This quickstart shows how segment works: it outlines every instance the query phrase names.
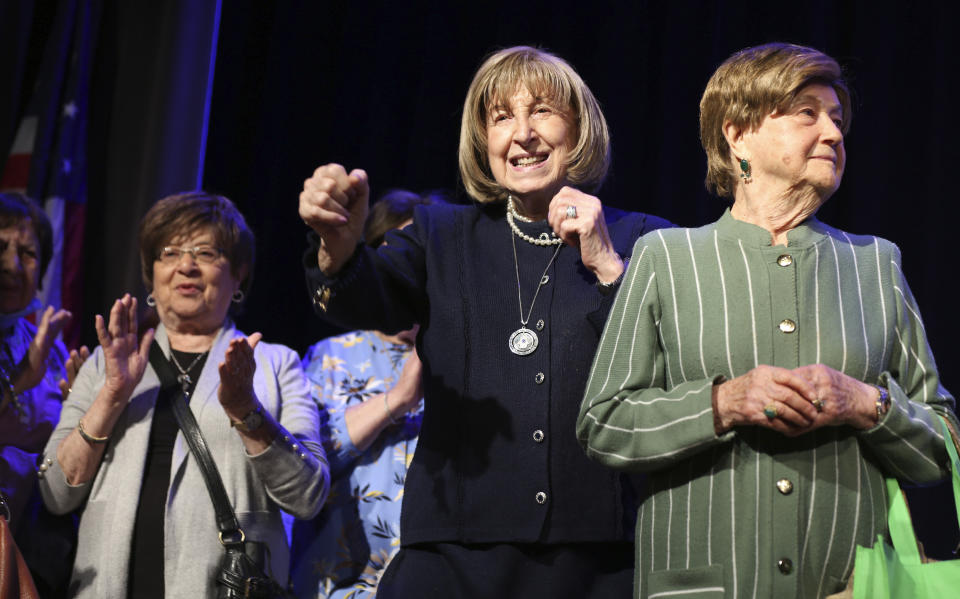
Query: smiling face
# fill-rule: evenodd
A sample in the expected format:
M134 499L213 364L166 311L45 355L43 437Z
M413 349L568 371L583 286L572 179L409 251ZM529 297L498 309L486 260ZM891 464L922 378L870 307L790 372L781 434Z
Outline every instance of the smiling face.
M232 274L230 264L224 255L220 255L212 264L200 264L189 252L184 252L176 262L171 264L157 259L153 261L153 288L152 295L156 301L156 307L160 320L167 328L179 333L194 333L203 334L213 332L223 324L231 304L232 295L240 286L240 281ZM172 239L164 245L179 248L201 246L217 246L212 229L203 229L192 234Z
M30 219L26 217L18 223L0 230L0 313L14 313L26 307L35 296L39 285L40 257L39 243Z
M753 180L776 192L784 190L802 191L812 189L824 201L831 196L840 184L845 164L842 128L843 111L835 90L827 85L816 83L803 87L786 110L767 116L756 130L744 134L744 154L749 158Z
M548 98L536 97L525 87L521 87L509 98L491 107L488 112L486 127L488 160L491 172L496 181L521 201L528 211L545 212L550 200L566 182L568 153L572 145L573 128L563 108L555 106Z

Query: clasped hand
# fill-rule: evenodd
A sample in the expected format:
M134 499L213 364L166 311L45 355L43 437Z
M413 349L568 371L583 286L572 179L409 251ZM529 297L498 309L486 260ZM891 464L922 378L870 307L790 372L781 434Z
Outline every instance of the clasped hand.
M870 428L876 424L875 405L876 390L871 386L825 365L815 364L792 369L761 365L740 376L715 386L717 427L719 433L735 426L751 425L767 427L789 436L797 436L824 426L848 425L858 429Z
M366 172L361 169L355 169L348 174L343 166L333 163L318 167L305 183L299 199L299 213L302 220L317 233L322 242L318 257L319 268L329 276L336 274L349 258L363 237L363 228L369 208L369 186Z

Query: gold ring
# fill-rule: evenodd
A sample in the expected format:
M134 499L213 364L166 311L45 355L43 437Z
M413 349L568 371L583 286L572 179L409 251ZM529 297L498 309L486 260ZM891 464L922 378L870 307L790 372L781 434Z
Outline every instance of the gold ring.
M766 417L771 420L778 416L778 409L777 404L771 403L764 406L763 412Z
M816 399L811 402L818 412L822 412L823 410L823 401L820 399Z

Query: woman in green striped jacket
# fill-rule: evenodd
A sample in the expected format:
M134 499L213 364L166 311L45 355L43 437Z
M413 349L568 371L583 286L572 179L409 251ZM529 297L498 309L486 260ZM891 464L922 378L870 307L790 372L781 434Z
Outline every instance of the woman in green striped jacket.
M822 597L843 590L852 573L856 544L870 546L886 528L885 475L910 483L926 483L945 477L947 459L937 417L953 419L954 400L941 385L916 305L902 272L899 249L884 239L845 233L816 220L815 211L838 189L845 162L843 139L851 119L849 94L836 61L814 49L772 43L733 54L712 76L701 101L701 139L708 156L707 188L734 203L717 222L701 228L658 230L639 239L598 349L578 421L577 435L590 456L613 468L650 473L648 493L640 509L636 533L636 593L642 597Z

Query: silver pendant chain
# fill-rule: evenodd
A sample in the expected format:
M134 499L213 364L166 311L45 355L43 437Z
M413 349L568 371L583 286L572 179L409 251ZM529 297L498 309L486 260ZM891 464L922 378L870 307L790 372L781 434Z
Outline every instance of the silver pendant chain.
M512 195L508 195L506 219L510 227L514 234L523 240L534 245L543 246L555 245L559 246L564 242L552 232L548 233L545 232L540 234L539 238L535 238L522 232L516 224L514 220L520 220L523 222L533 222L532 220L519 214L516 209Z
M534 305L540 290L545 283L547 273L554 262L562 246L558 245L545 268L536 289L525 319L523 314L519 268L515 237L511 234L511 239L514 259L518 293L518 299L521 327L512 333L508 342L508 346L512 352L518 355L527 355L531 353L537 348L539 341L536 333L526 327L530 319Z
M186 389L193 384L193 381L189 374L201 359L209 353L209 350L196 356L189 366L185 370L180 364L172 348L171 347L170 355L176 368L180 373L177 378L179 382L186 392Z

